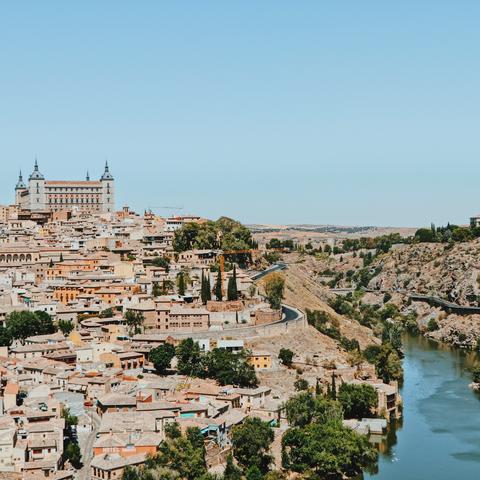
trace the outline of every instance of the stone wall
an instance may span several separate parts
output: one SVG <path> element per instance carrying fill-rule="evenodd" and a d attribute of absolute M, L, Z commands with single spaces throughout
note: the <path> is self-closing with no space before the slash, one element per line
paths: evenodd
<path fill-rule="evenodd" d="M 273 310 L 270 309 L 266 310 L 257 310 L 255 313 L 255 325 L 260 325 L 267 324 L 275 322 L 280 321 L 282 317 L 282 314 L 280 310 Z"/>

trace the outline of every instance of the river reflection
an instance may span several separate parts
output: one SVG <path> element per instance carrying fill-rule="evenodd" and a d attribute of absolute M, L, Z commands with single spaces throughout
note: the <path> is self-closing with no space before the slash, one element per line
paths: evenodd
<path fill-rule="evenodd" d="M 388 435 L 379 442 L 379 465 L 375 472 L 365 473 L 364 479 L 387 480 L 423 480 L 432 478 L 436 480 L 467 479 L 480 479 L 480 397 L 467 386 L 471 380 L 469 369 L 480 360 L 476 354 L 459 350 L 431 341 L 420 336 L 406 336 L 404 340 L 405 357 L 404 361 L 405 381 L 401 391 L 404 404 L 403 420 L 389 430 Z"/>

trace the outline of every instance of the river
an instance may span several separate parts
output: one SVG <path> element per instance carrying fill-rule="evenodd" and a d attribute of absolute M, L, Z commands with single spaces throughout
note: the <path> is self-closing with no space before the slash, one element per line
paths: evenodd
<path fill-rule="evenodd" d="M 467 385 L 472 381 L 468 368 L 480 360 L 475 354 L 465 352 L 435 343 L 420 336 L 406 336 L 404 340 L 404 368 L 405 380 L 402 390 L 404 408 L 402 424 L 395 429 L 391 429 L 386 441 L 382 444 L 377 474 L 364 474 L 364 479 L 383 480 L 463 480 L 480 478 L 480 396 L 472 391 Z"/>

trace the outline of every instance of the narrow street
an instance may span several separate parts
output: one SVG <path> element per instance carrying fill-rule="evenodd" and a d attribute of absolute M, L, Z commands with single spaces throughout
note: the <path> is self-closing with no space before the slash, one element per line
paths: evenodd
<path fill-rule="evenodd" d="M 93 447 L 100 424 L 100 418 L 94 410 L 88 413 L 92 420 L 92 432 L 78 433 L 78 439 L 82 455 L 83 467 L 77 471 L 75 479 L 79 480 L 88 480 L 90 477 L 90 464 L 92 460 L 93 456 Z"/>

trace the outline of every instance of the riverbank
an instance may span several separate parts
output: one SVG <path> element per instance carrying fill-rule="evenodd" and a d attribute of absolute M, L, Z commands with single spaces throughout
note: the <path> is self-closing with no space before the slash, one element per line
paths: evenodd
<path fill-rule="evenodd" d="M 364 479 L 387 480 L 422 480 L 429 478 L 441 480 L 477 478 L 480 467 L 480 396 L 467 387 L 471 381 L 470 370 L 480 359 L 475 353 L 453 348 L 418 335 L 406 334 L 404 338 L 404 365 L 405 379 L 401 390 L 404 406 L 402 421 L 390 430 L 388 435 L 379 445 L 380 455 L 377 473 L 365 473 Z"/>

